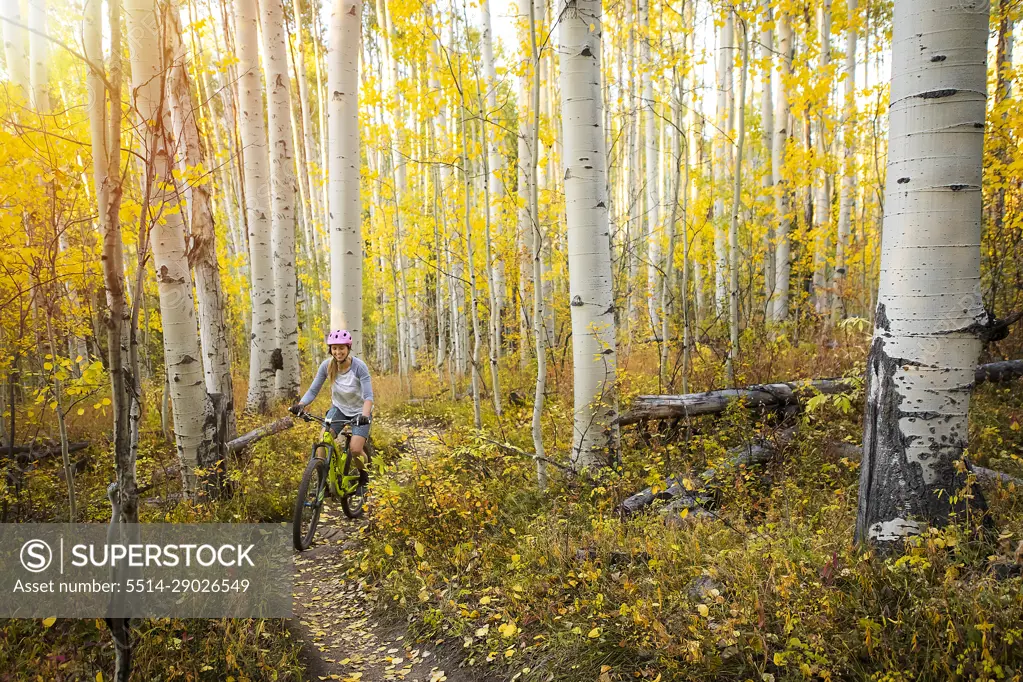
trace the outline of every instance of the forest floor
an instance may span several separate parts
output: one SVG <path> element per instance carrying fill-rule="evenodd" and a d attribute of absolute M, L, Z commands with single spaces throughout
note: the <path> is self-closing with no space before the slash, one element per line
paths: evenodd
<path fill-rule="evenodd" d="M 470 679 L 457 669 L 457 661 L 444 646 L 444 641 L 418 643 L 406 637 L 405 622 L 384 623 L 374 612 L 379 613 L 360 579 L 354 576 L 368 526 L 365 520 L 353 521 L 327 503 L 312 548 L 296 556 L 295 568 L 294 616 L 289 622 L 289 630 L 302 647 L 300 656 L 309 680 L 339 680 L 366 682 L 404 681 L 411 682 L 466 682 Z M 402 423 L 394 426 L 408 435 L 408 442 L 415 440 L 417 452 L 430 451 L 422 435 L 412 424 Z"/>

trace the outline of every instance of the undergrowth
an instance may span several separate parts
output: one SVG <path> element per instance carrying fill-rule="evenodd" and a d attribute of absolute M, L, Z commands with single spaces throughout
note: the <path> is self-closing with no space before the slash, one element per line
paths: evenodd
<path fill-rule="evenodd" d="M 377 487 L 366 548 L 348 571 L 372 587 L 382 614 L 402 613 L 414 635 L 458 648 L 477 678 L 536 680 L 717 679 L 747 680 L 848 679 L 905 680 L 1023 679 L 1023 578 L 996 579 L 991 563 L 1007 561 L 1023 532 L 1023 503 L 1013 486 L 984 490 L 999 537 L 977 534 L 977 517 L 913 540 L 901 556 L 883 557 L 853 546 L 859 463 L 832 443 L 859 443 L 862 394 L 816 400 L 791 441 L 784 443 L 777 423 L 736 409 L 718 419 L 695 420 L 671 434 L 625 430 L 621 466 L 594 480 L 558 473 L 545 493 L 537 491 L 532 461 L 470 430 L 472 404 L 437 401 L 403 408 L 404 418 L 432 425 L 433 435 L 419 434 L 394 467 L 389 485 Z M 710 513 L 666 514 L 657 508 L 624 519 L 617 510 L 622 498 L 649 485 L 664 487 L 667 475 L 691 476 L 728 462 L 729 450 L 755 434 L 778 443 L 782 454 L 762 470 L 731 469 Z M 1023 444 L 1019 428 L 1023 407 L 1019 383 L 982 387 L 974 395 L 971 458 L 987 466 L 1018 467 Z M 486 427 L 524 450 L 531 450 L 527 415 L 513 410 Z M 569 433 L 556 433 L 545 423 L 550 452 L 566 452 Z"/>

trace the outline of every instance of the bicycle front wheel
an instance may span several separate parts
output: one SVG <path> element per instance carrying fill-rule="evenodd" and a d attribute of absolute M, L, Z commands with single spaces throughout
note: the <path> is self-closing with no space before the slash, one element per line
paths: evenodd
<path fill-rule="evenodd" d="M 299 487 L 293 519 L 293 543 L 296 550 L 301 551 L 308 549 L 312 541 L 323 505 L 327 481 L 327 464 L 325 460 L 317 458 L 311 458 L 306 468 Z"/>

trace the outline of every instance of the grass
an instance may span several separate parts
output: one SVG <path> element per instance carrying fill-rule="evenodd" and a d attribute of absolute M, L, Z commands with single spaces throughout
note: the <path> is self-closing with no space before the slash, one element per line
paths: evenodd
<path fill-rule="evenodd" d="M 626 428 L 620 468 L 586 481 L 554 470 L 549 491 L 537 492 L 532 460 L 497 447 L 472 429 L 472 399 L 451 400 L 449 385 L 427 371 L 412 378 L 418 402 L 408 403 L 396 376 L 376 379 L 377 407 L 387 416 L 374 427 L 374 439 L 389 471 L 375 482 L 365 546 L 338 570 L 363 581 L 382 618 L 407 623 L 413 636 L 457 650 L 474 679 L 585 680 L 1021 679 L 1023 667 L 1023 579 L 995 580 L 989 565 L 1010 555 L 1023 534 L 1023 502 L 1012 488 L 986 491 L 1000 536 L 987 543 L 970 531 L 975 520 L 917 539 L 901 557 L 881 558 L 852 546 L 859 464 L 834 454 L 830 441 L 860 442 L 861 395 L 827 401 L 808 414 L 779 458 L 761 471 L 735 470 L 719 491 L 713 517 L 666 515 L 656 509 L 623 520 L 615 508 L 631 492 L 722 463 L 730 447 L 776 429 L 737 407 L 722 417 L 695 420 L 673 438 Z M 236 494 L 226 501 L 196 505 L 180 501 L 173 448 L 160 437 L 159 412 L 151 408 L 145 415 L 139 462 L 140 483 L 156 483 L 141 507 L 145 521 L 276 521 L 289 519 L 294 492 L 316 428 L 306 423 L 258 443 L 234 471 Z M 136 666 L 144 680 L 302 679 L 298 650 L 282 620 L 159 620 L 141 621 Z M 113 653 L 106 627 L 95 620 L 0 621 L 0 679 L 90 679 L 111 669 Z M 861 372 L 864 336 L 843 332 L 835 339 L 743 338 L 751 353 L 736 370 L 741 384 Z M 971 411 L 971 459 L 1023 477 L 1023 396 L 1017 384 L 979 387 Z M 511 405 L 507 399 L 513 389 L 532 401 L 532 378 L 508 360 L 501 374 L 504 414 L 497 418 L 485 393 L 484 426 L 489 437 L 531 450 L 531 407 Z M 93 439 L 92 466 L 77 481 L 82 518 L 101 523 L 110 520 L 104 490 L 114 473 L 102 422 L 76 422 L 73 439 Z M 565 462 L 571 439 L 571 360 L 553 366 L 542 431 L 549 456 Z M 23 520 L 58 520 L 67 516 L 57 458 L 29 473 L 22 499 Z M 638 347 L 620 362 L 624 404 L 633 394 L 659 391 L 655 349 Z M 725 386 L 713 347 L 701 347 L 690 377 L 690 391 Z M 267 420 L 241 417 L 240 432 Z M 159 405 L 159 390 L 150 387 L 146 404 Z M 312 409 L 323 413 L 329 400 L 324 394 Z"/>
<path fill-rule="evenodd" d="M 447 425 L 437 432 L 434 452 L 397 461 L 392 484 L 375 498 L 368 544 L 351 570 L 373 588 L 382 614 L 401 615 L 416 636 L 459 648 L 476 676 L 530 680 L 723 679 L 727 680 L 868 679 L 884 680 L 1023 679 L 1023 578 L 995 579 L 990 563 L 1008 560 L 1023 531 L 1023 503 L 1017 490 L 1002 488 L 986 492 L 1000 536 L 988 542 L 975 532 L 976 518 L 912 541 L 900 557 L 881 557 L 853 546 L 859 463 L 830 454 L 829 441 L 859 442 L 862 395 L 825 402 L 807 417 L 775 463 L 758 472 L 736 470 L 719 494 L 719 505 L 711 518 L 666 516 L 655 510 L 623 520 L 615 508 L 626 495 L 672 475 L 722 463 L 728 447 L 771 429 L 737 408 L 718 420 L 695 421 L 688 436 L 664 442 L 626 430 L 621 468 L 594 481 L 558 476 L 546 494 L 536 492 L 531 461 L 496 448 L 471 430 L 471 404 L 439 401 L 402 408 L 405 418 Z M 1017 385 L 980 387 L 974 397 L 971 458 L 1009 470 L 1021 462 L 1023 398 Z M 796 346 L 780 356 L 773 371 L 744 369 L 743 381 L 838 375 L 863 344 L 850 343 L 850 354 L 812 358 L 809 347 Z M 528 414 L 513 410 L 499 420 L 490 415 L 486 428 L 529 450 Z M 551 453 L 566 452 L 569 435 L 564 404 L 556 401 L 544 429 Z M 647 392 L 655 378 L 649 357 L 630 360 L 628 380 L 635 392 Z M 784 375 L 803 362 L 813 370 Z"/>

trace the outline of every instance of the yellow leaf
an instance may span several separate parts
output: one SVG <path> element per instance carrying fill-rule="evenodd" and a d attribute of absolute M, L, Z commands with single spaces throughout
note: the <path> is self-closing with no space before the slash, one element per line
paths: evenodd
<path fill-rule="evenodd" d="M 77 411 L 77 415 L 80 416 L 84 415 L 85 411 L 83 408 L 79 408 Z"/>
<path fill-rule="evenodd" d="M 388 544 L 389 545 L 385 545 L 384 551 L 388 556 L 392 556 L 393 554 L 393 548 Z"/>
<path fill-rule="evenodd" d="M 601 632 L 600 628 L 596 627 L 589 632 L 587 636 L 592 639 L 598 638 L 600 636 Z"/>
<path fill-rule="evenodd" d="M 684 519 L 685 518 L 687 517 L 689 512 L 689 508 L 687 506 L 685 509 L 684 507 L 680 513 L 680 518 Z"/>
<path fill-rule="evenodd" d="M 103 682 L 103 676 L 101 671 L 97 671 L 95 678 L 95 682 Z"/>
<path fill-rule="evenodd" d="M 515 624 L 511 622 L 503 624 L 498 628 L 501 635 L 507 638 L 510 638 L 514 636 L 518 630 Z"/>
<path fill-rule="evenodd" d="M 43 620 L 42 623 L 45 628 L 48 628 L 52 626 L 55 622 L 56 618 L 54 617 L 48 617 Z"/>
<path fill-rule="evenodd" d="M 706 617 L 709 615 L 709 609 L 705 604 L 700 604 L 697 608 L 701 616 Z"/>
<path fill-rule="evenodd" d="M 415 545 L 415 549 L 416 553 L 419 557 L 423 557 L 425 553 L 425 547 L 420 541 L 416 541 Z"/>
<path fill-rule="evenodd" d="M 53 364 L 49 362 L 45 362 L 43 366 L 45 370 L 49 371 L 53 369 Z"/>
<path fill-rule="evenodd" d="M 490 604 L 492 600 L 490 596 L 485 596 L 480 598 L 479 602 L 481 605 L 485 605 Z"/>

